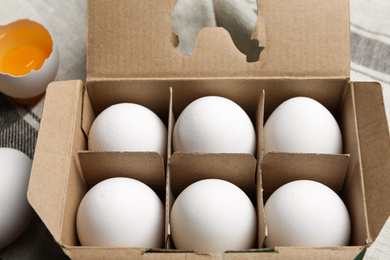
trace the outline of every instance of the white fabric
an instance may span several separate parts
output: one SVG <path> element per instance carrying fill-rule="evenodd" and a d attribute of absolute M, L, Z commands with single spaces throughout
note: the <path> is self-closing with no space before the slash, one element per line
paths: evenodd
<path fill-rule="evenodd" d="M 196 40 L 199 33 L 204 27 L 215 27 L 217 26 L 225 28 L 231 35 L 233 41 L 238 49 L 247 56 L 247 61 L 256 61 L 258 60 L 261 49 L 257 40 L 250 40 L 257 20 L 257 4 L 255 0 L 201 0 L 197 1 L 189 0 L 179 0 L 175 6 L 175 12 L 170 16 L 173 30 L 178 36 L 179 40 L 178 50 L 186 55 L 190 55 L 194 52 L 196 45 Z"/>
<path fill-rule="evenodd" d="M 175 6 L 174 13 L 170 16 L 172 27 L 173 32 L 177 34 L 179 38 L 179 44 L 177 48 L 180 52 L 186 55 L 191 55 L 195 49 L 197 36 L 201 30 L 205 27 L 216 27 L 216 22 L 212 0 L 200 0 L 196 1 L 190 0 L 179 0 Z"/>

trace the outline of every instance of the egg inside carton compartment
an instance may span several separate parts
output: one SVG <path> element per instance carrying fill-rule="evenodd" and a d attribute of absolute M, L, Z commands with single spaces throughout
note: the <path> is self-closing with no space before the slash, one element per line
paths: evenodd
<path fill-rule="evenodd" d="M 97 83 L 84 92 L 83 100 L 82 121 L 82 129 L 85 137 L 86 145 L 83 150 L 78 150 L 78 158 L 86 192 L 107 180 L 119 177 L 134 179 L 146 185 L 155 192 L 165 207 L 166 196 L 165 169 L 167 163 L 166 158 L 165 151 L 139 151 L 125 150 L 133 140 L 128 140 L 124 148 L 120 142 L 110 146 L 121 138 L 120 134 L 124 130 L 128 131 L 129 127 L 128 122 L 121 117 L 116 118 L 115 121 L 102 121 L 99 132 L 116 131 L 105 127 L 110 126 L 120 129 L 111 136 L 105 136 L 109 144 L 107 149 L 100 149 L 94 150 L 89 147 L 91 143 L 89 139 L 92 135 L 91 130 L 96 119 L 106 111 L 115 107 L 114 113 L 129 107 L 118 107 L 117 104 L 135 104 L 139 105 L 149 113 L 154 113 L 162 122 L 167 128 L 168 124 L 168 117 L 170 96 L 169 89 L 163 88 L 152 87 L 142 90 L 136 86 L 128 87 L 126 83 L 122 82 L 110 83 L 105 82 L 101 84 Z M 102 92 L 109 85 L 113 85 L 114 91 L 102 96 Z M 163 150 L 166 149 L 167 135 L 165 131 Z M 116 117 L 112 114 L 108 114 L 109 118 L 104 120 L 110 120 Z M 137 111 L 146 112 L 138 107 L 135 107 Z M 147 241 L 148 239 L 143 238 L 139 240 Z M 95 147 L 102 145 L 94 143 Z M 116 246 L 121 246 L 118 240 Z M 158 248 L 163 248 L 164 242 Z M 149 120 L 146 118 L 141 118 L 141 120 Z M 115 150 L 115 145 L 120 148 Z M 84 242 L 89 240 L 83 238 Z M 146 135 L 144 132 L 140 135 Z M 138 200 L 144 200 L 142 197 Z M 163 223 L 166 219 L 163 217 Z M 89 233 L 84 230 L 83 233 Z M 133 117 L 131 120 L 136 121 Z M 127 239 L 122 239 L 122 242 Z"/>
<path fill-rule="evenodd" d="M 320 96 L 304 93 L 303 96 L 311 97 L 323 104 L 335 117 L 342 133 L 343 147 L 343 154 L 298 153 L 274 152 L 270 152 L 262 155 L 261 171 L 262 198 L 265 204 L 269 198 L 276 190 L 284 185 L 297 180 L 312 180 L 323 184 L 330 188 L 341 197 L 348 210 L 351 222 L 351 234 L 349 244 L 350 246 L 363 245 L 367 242 L 367 229 L 366 225 L 367 217 L 364 210 L 365 205 L 363 181 L 358 140 L 353 83 L 348 83 L 344 86 L 340 85 L 338 91 L 334 89 L 326 94 L 322 93 Z M 281 98 L 266 91 L 264 115 L 265 121 L 276 107 L 288 98 L 285 97 Z M 324 85 L 324 89 L 328 88 Z"/>
<path fill-rule="evenodd" d="M 131 177 L 145 183 L 160 194 L 165 194 L 165 171 L 166 159 L 156 151 L 144 151 L 136 152 L 121 148 L 116 151 L 114 146 L 106 150 L 93 150 L 87 148 L 78 152 L 81 167 L 86 184 L 91 187 L 103 180 L 113 177 Z M 88 137 L 90 134 L 91 127 L 98 115 L 108 108 L 121 103 L 130 103 L 140 105 L 154 112 L 162 121 L 167 127 L 168 123 L 169 92 L 161 88 L 150 89 L 150 92 L 142 91 L 142 95 L 134 95 L 141 92 L 137 87 L 128 88 L 123 86 L 120 81 L 113 94 L 108 93 L 101 95 L 102 88 L 106 87 L 107 82 L 85 91 L 83 105 L 83 117 L 82 126 L 88 146 Z M 122 118 L 118 118 L 116 122 L 103 122 L 103 124 L 116 124 L 113 128 L 120 128 L 123 122 Z M 122 137 L 113 135 L 107 138 L 106 142 L 111 143 L 116 142 L 113 139 Z M 112 131 L 112 129 L 104 129 L 101 131 Z"/>
<path fill-rule="evenodd" d="M 161 250 L 179 253 L 172 242 L 169 221 L 171 208 L 178 195 L 191 184 L 199 180 L 214 178 L 228 181 L 239 187 L 248 195 L 256 209 L 258 219 L 257 244 L 250 251 L 263 250 L 267 232 L 264 217 L 264 204 L 272 192 L 285 183 L 300 179 L 309 179 L 323 183 L 339 194 L 348 208 L 352 224 L 352 232 L 350 245 L 364 245 L 367 237 L 362 180 L 362 173 L 360 167 L 353 90 L 353 85 L 341 79 L 254 79 L 234 78 L 228 80 L 224 79 L 170 80 L 123 80 L 93 81 L 88 83 L 83 98 L 81 123 L 85 141 L 78 153 L 77 160 L 80 164 L 82 180 L 78 181 L 82 192 L 80 200 L 87 191 L 97 183 L 112 177 L 130 177 L 141 181 L 151 187 L 165 204 L 165 222 L 166 244 Z M 256 129 L 256 153 L 200 153 L 174 152 L 172 148 L 172 134 L 175 122 L 186 106 L 196 99 L 207 96 L 219 96 L 227 98 L 238 104 L 248 115 Z M 343 138 L 343 154 L 330 155 L 326 154 L 273 153 L 263 155 L 262 151 L 263 125 L 274 109 L 285 100 L 297 96 L 304 96 L 313 98 L 325 106 L 336 118 L 340 126 Z M 91 151 L 87 150 L 87 139 L 91 126 L 97 115 L 110 106 L 124 102 L 137 103 L 149 108 L 157 114 L 168 128 L 167 145 L 167 158 L 165 161 L 157 152 L 135 152 Z M 80 246 L 75 232 L 69 232 L 70 238 L 64 239 L 72 246 Z M 66 210 L 71 216 L 75 216 L 78 205 L 74 205 L 71 211 Z"/>

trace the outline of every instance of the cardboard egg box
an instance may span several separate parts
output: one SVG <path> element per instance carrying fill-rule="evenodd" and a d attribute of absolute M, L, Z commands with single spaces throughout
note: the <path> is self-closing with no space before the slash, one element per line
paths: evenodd
<path fill-rule="evenodd" d="M 347 0 L 316 1 L 302 0 L 295 2 L 262 1 L 258 3 L 259 16 L 253 35 L 264 48 L 258 62 L 248 63 L 245 56 L 236 49 L 227 31 L 222 28 L 206 28 L 199 33 L 195 53 L 186 57 L 175 49 L 169 16 L 174 10 L 175 0 L 157 3 L 153 1 L 95 0 L 88 2 L 88 25 L 87 82 L 75 81 L 55 82 L 48 86 L 28 192 L 29 201 L 63 250 L 72 259 L 118 259 L 122 258 L 153 259 L 205 258 L 212 259 L 244 258 L 249 259 L 327 258 L 338 259 L 354 258 L 375 239 L 390 213 L 388 186 L 390 182 L 387 172 L 390 168 L 390 144 L 381 86 L 377 83 L 349 82 L 349 4 Z M 236 184 L 248 194 L 256 206 L 259 222 L 257 246 L 250 250 L 217 254 L 176 250 L 170 240 L 169 211 L 176 196 L 192 182 L 205 178 L 223 178 Z M 143 248 L 81 247 L 77 238 L 75 220 L 79 203 L 90 187 L 102 180 L 115 176 L 126 176 L 138 179 L 152 187 L 166 204 L 166 245 L 157 249 Z M 271 193 L 286 182 L 301 178 L 321 181 L 340 194 L 347 206 L 352 220 L 352 233 L 350 246 L 325 248 L 303 248 L 289 247 L 263 248 L 267 233 L 263 210 L 264 203 Z M 257 152 L 255 157 L 248 154 L 197 154 L 172 152 L 171 139 L 174 122 L 186 105 L 197 98 L 208 95 L 224 96 L 238 103 L 247 113 L 256 127 L 257 139 Z M 327 107 L 337 119 L 342 129 L 344 154 L 336 155 L 273 153 L 262 155 L 262 128 L 265 121 L 276 107 L 287 99 L 296 96 L 307 96 L 315 99 Z M 88 151 L 87 142 L 89 129 L 95 117 L 108 106 L 122 102 L 132 102 L 144 105 L 156 113 L 168 127 L 168 157 L 165 161 L 156 153 L 104 152 Z"/>

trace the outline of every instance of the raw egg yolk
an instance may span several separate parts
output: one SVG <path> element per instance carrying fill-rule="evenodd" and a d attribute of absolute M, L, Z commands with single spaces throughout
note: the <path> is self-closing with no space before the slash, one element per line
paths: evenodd
<path fill-rule="evenodd" d="M 14 76 L 20 76 L 28 74 L 32 70 L 38 70 L 43 66 L 44 61 L 51 55 L 53 43 L 50 34 L 45 30 L 40 28 L 28 26 L 21 27 L 15 27 L 7 28 L 0 32 L 0 45 L 2 50 L 0 50 L 0 73 L 7 73 Z"/>

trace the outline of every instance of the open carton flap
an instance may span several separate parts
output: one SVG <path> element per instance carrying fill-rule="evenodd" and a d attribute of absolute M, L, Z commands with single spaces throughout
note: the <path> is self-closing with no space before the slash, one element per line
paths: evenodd
<path fill-rule="evenodd" d="M 349 78 L 350 66 L 349 0 L 331 0 L 326 2 L 318 0 L 304 0 L 299 2 L 258 0 L 258 20 L 252 37 L 261 37 L 259 45 L 266 46 L 261 53 L 259 62 L 246 63 L 246 58 L 234 45 L 229 33 L 224 28 L 206 28 L 198 35 L 197 46 L 193 55 L 186 56 L 176 50 L 172 41 L 172 26 L 169 18 L 177 1 L 173 0 L 156 3 L 152 0 L 136 1 L 116 0 L 112 1 L 97 0 L 88 2 L 88 33 L 87 68 L 88 80 L 116 78 L 169 78 L 214 77 L 322 77 Z"/>
<path fill-rule="evenodd" d="M 390 139 L 388 125 L 384 107 L 382 88 L 379 83 L 353 82 L 356 107 L 356 115 L 359 132 L 358 133 L 362 165 L 361 165 L 364 176 L 364 184 L 365 198 L 370 237 L 374 240 L 377 236 L 390 215 L 390 180 L 389 176 L 390 170 Z"/>
<path fill-rule="evenodd" d="M 77 242 L 71 237 L 65 238 L 67 233 L 72 233 L 74 226 L 74 217 L 69 217 L 77 206 L 87 189 L 83 185 L 82 177 L 78 174 L 80 167 L 78 160 L 75 156 L 78 150 L 84 149 L 85 145 L 84 135 L 80 128 L 81 122 L 82 99 L 83 91 L 83 84 L 81 80 L 51 83 L 47 88 L 43 114 L 35 151 L 27 197 L 29 202 L 40 217 L 57 242 L 72 244 Z M 73 199 L 68 200 L 69 193 Z M 65 203 L 70 207 L 64 208 Z"/>

